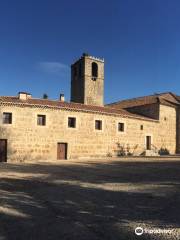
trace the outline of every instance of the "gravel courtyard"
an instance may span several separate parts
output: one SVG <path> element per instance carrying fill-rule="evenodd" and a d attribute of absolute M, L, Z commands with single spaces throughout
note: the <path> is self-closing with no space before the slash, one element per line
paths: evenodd
<path fill-rule="evenodd" d="M 0 164 L 0 240 L 28 240 L 53 239 L 61 240 L 65 239 L 70 240 L 94 240 L 99 239 L 106 240 L 157 239 L 180 239 L 180 160 L 137 160 L 125 159 L 123 160 L 107 160 L 61 161 L 53 163 L 38 163 Z M 136 227 L 142 227 L 145 232 L 140 236 L 135 235 L 134 231 Z M 149 231 L 158 230 L 169 230 L 169 232 L 153 233 Z"/>

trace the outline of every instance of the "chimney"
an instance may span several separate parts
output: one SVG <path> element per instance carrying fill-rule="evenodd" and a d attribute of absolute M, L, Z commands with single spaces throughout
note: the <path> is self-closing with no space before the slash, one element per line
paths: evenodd
<path fill-rule="evenodd" d="M 60 101 L 62 102 L 66 101 L 65 100 L 64 94 L 60 94 Z"/>
<path fill-rule="evenodd" d="M 30 93 L 24 92 L 19 92 L 18 95 L 19 99 L 22 100 L 26 100 L 31 98 L 32 97 Z"/>

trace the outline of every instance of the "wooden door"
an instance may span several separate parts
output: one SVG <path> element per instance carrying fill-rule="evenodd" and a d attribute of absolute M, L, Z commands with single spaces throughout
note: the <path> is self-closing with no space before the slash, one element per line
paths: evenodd
<path fill-rule="evenodd" d="M 151 136 L 146 136 L 146 148 L 147 150 L 151 150 Z"/>
<path fill-rule="evenodd" d="M 67 143 L 58 143 L 57 146 L 57 158 L 58 160 L 67 159 Z"/>
<path fill-rule="evenodd" d="M 0 139 L 0 162 L 6 162 L 7 160 L 7 140 L 5 139 Z"/>

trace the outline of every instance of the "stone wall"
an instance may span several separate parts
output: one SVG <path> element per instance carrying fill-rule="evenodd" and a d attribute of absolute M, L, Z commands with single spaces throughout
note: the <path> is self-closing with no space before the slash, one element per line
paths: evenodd
<path fill-rule="evenodd" d="M 94 59 L 89 57 L 85 57 L 85 104 L 91 105 L 95 105 L 102 106 L 104 105 L 104 62 L 94 60 Z M 91 72 L 92 68 L 91 66 L 93 62 L 96 62 L 98 66 L 98 76 L 96 80 L 92 80 L 92 77 Z"/>
<path fill-rule="evenodd" d="M 104 62 L 96 59 L 90 56 L 83 56 L 76 62 L 71 66 L 71 100 L 72 102 L 81 103 L 89 105 L 94 105 L 103 106 L 104 102 Z M 97 63 L 98 67 L 98 76 L 97 78 L 93 80 L 92 75 L 92 64 L 93 62 Z"/>
<path fill-rule="evenodd" d="M 176 149 L 177 153 L 180 153 L 180 108 L 177 108 L 176 113 L 177 111 L 177 123 L 176 128 L 177 134 L 176 138 L 177 140 L 177 144 Z"/>
<path fill-rule="evenodd" d="M 71 102 L 82 103 L 84 103 L 84 84 L 85 86 L 84 77 L 84 61 L 81 59 L 72 65 L 71 66 Z"/>
<path fill-rule="evenodd" d="M 157 145 L 160 150 L 160 148 L 164 149 L 168 149 L 171 154 L 174 154 L 176 151 L 176 108 L 163 105 L 160 105 L 160 119 L 159 117 L 160 125 L 157 134 L 155 134 L 156 138 Z"/>
<path fill-rule="evenodd" d="M 122 153 L 124 151 L 139 155 L 145 150 L 145 139 L 147 135 L 152 135 L 152 142 L 158 149 L 167 147 L 170 153 L 175 153 L 176 145 L 176 112 L 174 108 L 164 106 L 160 106 L 160 122 L 156 121 L 147 121 L 116 116 L 65 110 L 59 109 L 9 106 L 0 106 L 0 139 L 8 139 L 8 161 L 41 160 L 57 160 L 57 142 L 63 142 L 68 143 L 68 158 L 102 157 L 103 156 L 115 156 Z M 2 124 L 2 112 L 12 112 L 13 116 L 13 121 L 11 125 Z M 68 116 L 77 117 L 77 127 L 74 129 L 68 128 L 67 123 Z M 37 114 L 46 114 L 46 126 L 37 126 Z M 94 127 L 96 119 L 104 121 L 102 131 L 96 130 Z M 121 122 L 125 123 L 125 132 L 118 132 L 117 123 Z M 143 124 L 143 130 L 139 127 Z"/>

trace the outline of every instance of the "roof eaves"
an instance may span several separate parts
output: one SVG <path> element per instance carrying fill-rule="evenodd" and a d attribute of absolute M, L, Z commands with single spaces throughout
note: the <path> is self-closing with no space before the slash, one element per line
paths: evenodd
<path fill-rule="evenodd" d="M 93 110 L 84 109 L 80 108 L 76 108 L 65 106 L 56 106 L 48 105 L 36 104 L 26 103 L 22 102 L 22 103 L 2 101 L 1 103 L 5 104 L 6 105 L 24 106 L 37 107 L 47 108 L 56 109 L 61 109 L 75 111 L 81 112 L 79 111 L 85 112 L 98 113 L 102 114 L 109 115 L 119 116 L 127 118 L 143 120 L 147 121 L 160 122 L 157 120 L 142 116 L 138 116 L 131 114 L 130 115 L 125 113 L 112 113 L 103 111 Z"/>

